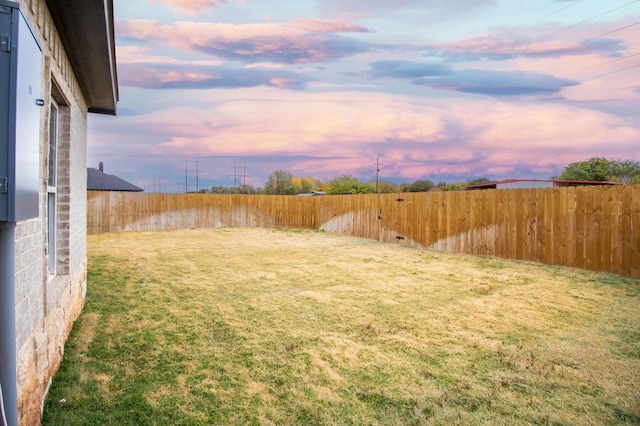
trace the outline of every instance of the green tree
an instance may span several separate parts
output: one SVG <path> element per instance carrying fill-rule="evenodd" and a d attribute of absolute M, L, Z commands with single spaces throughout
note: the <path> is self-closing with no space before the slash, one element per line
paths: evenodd
<path fill-rule="evenodd" d="M 304 178 L 303 177 L 300 181 L 300 192 L 303 193 L 309 193 L 313 191 L 313 185 L 308 179 Z"/>
<path fill-rule="evenodd" d="M 614 182 L 631 183 L 640 181 L 640 163 L 629 160 L 618 160 L 608 159 L 601 157 L 593 157 L 585 161 L 570 163 L 565 169 L 561 175 L 553 178 L 567 180 L 613 181 Z"/>
<path fill-rule="evenodd" d="M 443 191 L 447 191 L 464 190 L 467 185 L 467 182 L 461 182 L 449 184 L 445 182 L 441 181 L 442 182 L 439 182 L 437 186 L 439 190 Z"/>
<path fill-rule="evenodd" d="M 239 187 L 233 187 L 214 185 L 208 192 L 212 194 L 255 194 L 259 192 L 258 190 L 251 185 L 242 185 Z"/>
<path fill-rule="evenodd" d="M 434 188 L 435 186 L 433 182 L 429 180 L 416 180 L 416 181 L 409 185 L 407 193 L 408 192 L 427 192 Z"/>
<path fill-rule="evenodd" d="M 382 181 L 378 181 L 378 193 L 397 193 L 401 192 L 400 189 L 400 185 L 396 184 L 392 182 L 381 180 Z M 368 184 L 371 186 L 375 189 L 375 181 L 373 181 Z"/>
<path fill-rule="evenodd" d="M 237 193 L 244 194 L 257 194 L 258 192 L 256 188 L 251 185 L 245 184 L 246 185 L 241 185 L 241 186 L 237 188 Z"/>
<path fill-rule="evenodd" d="M 627 184 L 640 184 L 640 162 L 634 162 L 630 160 L 626 160 L 622 161 L 618 160 L 619 161 L 612 161 L 611 166 L 611 174 L 610 179 L 614 177 L 617 178 L 617 181 Z"/>
<path fill-rule="evenodd" d="M 300 187 L 294 185 L 293 180 L 294 176 L 289 172 L 282 170 L 277 170 L 269 176 L 262 193 L 273 195 L 294 195 L 300 192 Z"/>
<path fill-rule="evenodd" d="M 478 178 L 470 180 L 467 182 L 467 186 L 477 185 L 489 183 L 492 183 L 493 181 L 485 177 L 481 177 L 483 178 Z"/>
<path fill-rule="evenodd" d="M 595 180 L 592 175 L 586 170 L 574 166 L 572 167 L 567 167 L 563 173 L 559 176 L 552 177 L 562 180 L 590 181 L 594 181 Z"/>
<path fill-rule="evenodd" d="M 345 175 L 338 177 L 333 179 L 328 182 L 329 190 L 327 191 L 331 194 L 352 194 L 373 193 L 375 189 L 368 185 L 359 181 L 358 179 L 350 175 Z"/>
<path fill-rule="evenodd" d="M 610 175 L 611 167 L 611 162 L 605 158 L 597 157 L 593 157 L 586 161 L 572 163 L 568 165 L 558 179 L 567 180 L 578 180 L 601 181 L 607 181 Z"/>

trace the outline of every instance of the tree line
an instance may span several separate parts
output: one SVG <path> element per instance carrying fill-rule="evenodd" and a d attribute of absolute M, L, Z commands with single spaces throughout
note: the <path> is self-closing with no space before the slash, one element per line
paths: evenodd
<path fill-rule="evenodd" d="M 275 170 L 268 178 L 263 188 L 257 188 L 251 185 L 243 185 L 234 187 L 214 186 L 209 190 L 201 190 L 202 193 L 227 194 L 257 194 L 280 195 L 293 195 L 318 193 L 329 194 L 355 194 L 380 193 L 419 192 L 425 192 L 440 187 L 444 190 L 450 190 L 451 186 L 442 181 L 437 185 L 429 180 L 416 180 L 415 182 L 398 184 L 384 180 L 363 182 L 351 175 L 345 174 L 325 182 L 312 177 L 303 178 L 295 176 L 290 172 L 283 170 Z M 482 181 L 489 182 L 488 178 Z"/>
<path fill-rule="evenodd" d="M 351 175 L 345 174 L 324 182 L 311 176 L 303 178 L 295 176 L 290 172 L 283 170 L 276 170 L 268 178 L 263 188 L 257 188 L 251 185 L 243 185 L 234 187 L 220 186 L 214 186 L 208 190 L 203 188 L 202 193 L 225 194 L 252 194 L 293 195 L 319 193 L 334 194 L 400 193 L 405 192 L 427 192 L 433 190 L 445 191 L 462 190 L 468 186 L 494 182 L 487 178 L 479 178 L 453 183 L 449 183 L 442 181 L 436 184 L 429 180 L 417 180 L 412 183 L 404 183 L 398 184 L 385 180 L 361 181 Z M 555 180 L 602 181 L 618 182 L 628 184 L 640 184 L 640 163 L 629 160 L 616 160 L 599 157 L 593 157 L 585 161 L 568 164 L 560 175 L 550 177 Z"/>

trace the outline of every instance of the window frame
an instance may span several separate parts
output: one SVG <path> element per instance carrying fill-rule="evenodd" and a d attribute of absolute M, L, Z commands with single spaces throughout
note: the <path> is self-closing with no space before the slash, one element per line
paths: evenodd
<path fill-rule="evenodd" d="M 59 125 L 60 107 L 53 97 L 51 97 L 49 112 L 49 131 L 48 144 L 47 167 L 47 245 L 48 251 L 47 255 L 48 263 L 47 269 L 50 280 L 57 275 L 57 227 L 58 223 L 57 218 L 57 189 L 58 167 L 59 133 Z"/>

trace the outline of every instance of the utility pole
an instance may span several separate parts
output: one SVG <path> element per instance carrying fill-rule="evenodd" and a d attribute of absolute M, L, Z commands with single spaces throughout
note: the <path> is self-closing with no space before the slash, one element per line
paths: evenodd
<path fill-rule="evenodd" d="M 185 188 L 184 192 L 187 193 L 188 191 L 188 158 L 189 157 L 185 156 L 185 170 L 184 168 L 185 176 Z"/>
<path fill-rule="evenodd" d="M 379 157 L 376 157 L 376 187 L 375 189 L 377 194 L 379 190 L 379 174 L 380 170 L 379 165 Z"/>
<path fill-rule="evenodd" d="M 246 172 L 247 166 L 246 168 L 246 163 L 244 163 L 243 168 L 243 188 L 247 187 L 246 186 Z"/>
<path fill-rule="evenodd" d="M 233 188 L 236 189 L 237 187 L 237 166 L 235 160 L 233 166 L 230 166 L 233 168 L 233 172 L 234 171 L 232 175 L 233 179 Z"/>
<path fill-rule="evenodd" d="M 156 193 L 161 193 L 165 192 L 166 188 L 166 187 L 161 178 L 153 178 L 153 192 Z M 180 186 L 180 184 L 177 185 Z"/>
<path fill-rule="evenodd" d="M 247 175 L 246 172 L 247 168 L 245 162 L 243 166 L 237 166 L 236 162 L 235 161 L 233 166 L 231 166 L 235 172 L 229 177 L 233 177 L 234 181 L 234 189 L 237 188 L 237 184 L 240 177 L 238 173 L 238 169 L 242 169 L 242 187 L 245 187 L 246 183 L 246 179 Z"/>
<path fill-rule="evenodd" d="M 195 173 L 196 177 L 196 192 L 199 192 L 199 172 L 200 174 L 199 167 L 199 160 L 197 156 L 195 161 L 196 167 Z"/>

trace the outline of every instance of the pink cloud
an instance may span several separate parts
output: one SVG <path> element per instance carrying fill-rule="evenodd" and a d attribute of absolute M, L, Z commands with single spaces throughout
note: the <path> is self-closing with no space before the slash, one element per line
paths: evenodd
<path fill-rule="evenodd" d="M 218 66 L 222 65 L 222 61 L 208 60 L 185 60 L 170 56 L 155 55 L 150 47 L 134 46 L 116 46 L 117 62 L 119 64 L 133 64 L 176 65 L 199 66 Z"/>
<path fill-rule="evenodd" d="M 321 33 L 343 33 L 366 32 L 370 31 L 366 28 L 355 24 L 345 20 L 337 19 L 293 19 L 291 23 L 308 32 Z"/>
<path fill-rule="evenodd" d="M 619 40 L 611 39 L 595 40 L 581 43 L 571 39 L 541 39 L 520 35 L 516 36 L 500 33 L 492 33 L 457 42 L 439 43 L 425 46 L 425 55 L 441 57 L 448 60 L 463 61 L 492 60 L 506 60 L 521 57 L 542 57 L 576 55 L 595 53 L 607 55 L 623 50 L 624 46 Z"/>
<path fill-rule="evenodd" d="M 396 95 L 358 92 L 340 93 L 277 92 L 266 89 L 208 93 L 200 90 L 196 105 L 189 107 L 173 107 L 144 115 L 121 118 L 121 128 L 135 129 L 142 125 L 154 131 L 156 143 L 147 151 L 159 156 L 179 158 L 185 156 L 261 157 L 266 162 L 279 157 L 283 166 L 303 176 L 334 177 L 343 173 L 358 174 L 371 169 L 376 157 L 382 158 L 386 175 L 403 177 L 408 180 L 445 175 L 518 177 L 520 173 L 544 173 L 543 177 L 548 177 L 570 162 L 594 156 L 637 158 L 637 142 L 640 138 L 640 129 L 636 123 L 597 111 L 568 105 L 535 103 L 517 104 L 484 99 L 425 99 Z M 126 138 L 151 137 L 127 133 Z"/>
<path fill-rule="evenodd" d="M 176 70 L 163 70 L 151 67 L 132 67 L 122 66 L 121 76 L 121 84 L 130 86 L 145 87 L 161 87 L 179 83 L 184 86 L 187 85 L 194 85 L 208 81 L 222 78 L 219 74 L 215 73 L 195 72 L 182 69 L 178 71 Z"/>
<path fill-rule="evenodd" d="M 572 81 L 579 84 L 562 85 L 560 93 L 562 100 L 578 103 L 607 112 L 616 112 L 620 115 L 632 115 L 630 106 L 640 101 L 640 94 L 633 89 L 637 84 L 637 69 L 624 69 L 635 64 L 637 56 L 640 52 L 640 46 L 636 43 L 632 45 L 632 38 L 622 38 L 621 42 L 627 46 L 620 57 L 604 57 L 598 53 L 586 54 L 578 56 L 538 57 L 523 57 L 493 64 L 495 69 L 506 70 L 521 70 L 529 72 L 546 74 L 550 73 L 558 79 Z"/>
<path fill-rule="evenodd" d="M 339 13 L 343 15 L 366 17 L 378 14 L 386 14 L 396 12 L 400 10 L 416 8 L 424 8 L 425 4 L 424 0 L 397 0 L 393 1 L 385 0 L 323 0 L 320 4 L 321 8 L 329 13 Z M 451 16 L 469 13 L 477 8 L 491 4 L 494 0 L 459 0 L 454 3 L 449 0 L 430 0 L 428 4 L 431 14 L 438 18 L 445 16 Z M 426 19 L 434 19 L 432 15 Z"/>
<path fill-rule="evenodd" d="M 620 55 L 635 43 L 638 21 L 632 18 L 614 21 L 585 24 L 567 31 L 562 27 L 546 25 L 526 28 L 504 28 L 488 33 L 457 41 L 423 45 L 425 55 L 439 57 L 451 61 L 481 61 L 488 60 L 501 61 L 519 58 L 539 58 L 590 55 L 598 55 L 602 57 L 615 57 Z"/>
<path fill-rule="evenodd" d="M 275 87 L 283 89 L 296 90 L 303 89 L 307 78 L 285 70 L 253 68 L 238 68 L 215 66 L 183 65 L 177 66 L 170 64 L 121 64 L 119 72 L 119 81 L 121 85 L 153 89 L 230 89 L 263 86 Z"/>
<path fill-rule="evenodd" d="M 170 24 L 162 24 L 148 20 L 133 20 L 119 23 L 118 30 L 122 37 L 199 52 L 222 58 L 250 62 L 303 63 L 323 62 L 357 54 L 369 50 L 369 45 L 360 40 L 339 35 L 343 32 L 365 32 L 364 28 L 344 21 L 328 20 L 297 20 L 290 23 L 270 23 L 237 25 L 229 24 L 190 22 L 178 22 Z"/>
<path fill-rule="evenodd" d="M 166 4 L 173 9 L 184 13 L 188 15 L 193 16 L 204 11 L 204 10 L 214 8 L 220 5 L 227 3 L 227 0 L 163 0 L 165 4 Z"/>

